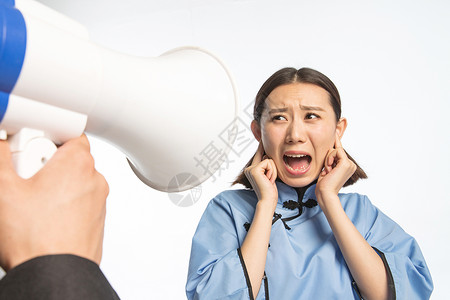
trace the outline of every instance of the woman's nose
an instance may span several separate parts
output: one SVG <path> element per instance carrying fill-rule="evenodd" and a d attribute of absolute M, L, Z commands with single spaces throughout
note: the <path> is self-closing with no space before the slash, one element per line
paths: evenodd
<path fill-rule="evenodd" d="M 306 140 L 306 134 L 304 124 L 300 121 L 295 121 L 295 120 L 290 123 L 286 133 L 286 143 L 290 144 L 295 143 L 304 143 Z"/>

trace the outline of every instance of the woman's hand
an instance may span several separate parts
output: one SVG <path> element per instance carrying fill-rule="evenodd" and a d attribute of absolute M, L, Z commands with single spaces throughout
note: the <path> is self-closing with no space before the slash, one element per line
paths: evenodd
<path fill-rule="evenodd" d="M 343 148 L 338 135 L 336 133 L 335 145 L 334 149 L 330 149 L 325 159 L 323 171 L 320 173 L 316 187 L 316 194 L 318 199 L 320 205 L 320 201 L 328 196 L 336 196 L 345 183 L 353 174 L 356 170 L 356 166 L 347 156 Z"/>
<path fill-rule="evenodd" d="M 338 135 L 336 133 L 335 148 L 329 150 L 324 163 L 324 170 L 320 173 L 315 190 L 318 202 L 326 217 L 331 228 L 348 267 L 364 299 L 388 299 L 389 294 L 387 273 L 383 263 L 380 257 L 356 228 L 346 214 L 341 204 L 338 193 L 345 183 L 353 174 L 357 168 L 355 164 L 347 156 L 343 148 Z"/>
<path fill-rule="evenodd" d="M 253 295 L 256 299 L 263 278 L 272 225 L 272 220 L 278 199 L 278 193 L 275 181 L 277 177 L 277 170 L 273 160 L 264 156 L 264 149 L 261 141 L 250 166 L 243 171 L 251 184 L 258 198 L 258 202 L 256 206 L 254 216 L 250 227 L 241 247 L 241 252 L 245 263 L 252 288 Z"/>
<path fill-rule="evenodd" d="M 278 193 L 275 181 L 277 177 L 277 170 L 275 164 L 273 160 L 264 155 L 264 149 L 261 141 L 250 166 L 244 170 L 245 175 L 251 184 L 257 196 L 259 201 L 272 201 L 273 207 L 274 211 L 278 200 Z"/>

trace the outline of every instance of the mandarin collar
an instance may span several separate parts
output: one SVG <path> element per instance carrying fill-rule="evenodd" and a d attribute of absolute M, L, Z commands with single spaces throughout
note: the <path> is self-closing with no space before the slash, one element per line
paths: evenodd
<path fill-rule="evenodd" d="M 310 211 L 306 215 L 312 212 L 310 208 L 290 209 L 283 206 L 284 203 L 290 200 L 297 202 L 301 202 L 302 206 L 311 199 L 316 203 L 314 206 L 317 205 L 315 192 L 316 182 L 311 183 L 306 189 L 303 195 L 302 199 L 299 200 L 299 193 L 301 196 L 302 192 L 301 191 L 297 192 L 297 189 L 290 186 L 279 180 L 277 180 L 276 183 L 278 191 L 278 201 L 274 216 L 274 221 L 279 217 L 282 221 L 287 229 L 289 229 L 288 223 L 295 219 L 299 220 L 305 218 L 305 213 L 304 215 L 305 210 Z"/>
<path fill-rule="evenodd" d="M 275 181 L 277 187 L 278 193 L 278 204 L 283 206 L 283 202 L 290 200 L 299 201 L 298 196 L 297 190 L 294 188 L 290 186 L 279 180 Z M 304 202 L 305 200 L 312 199 L 316 200 L 315 189 L 316 185 L 314 182 L 313 184 L 309 186 L 303 196 L 303 199 L 300 199 L 301 202 Z"/>
<path fill-rule="evenodd" d="M 315 194 L 316 181 L 312 182 L 306 189 L 303 195 L 302 199 L 300 199 L 301 204 L 299 208 L 295 209 L 291 209 L 283 207 L 283 203 L 291 201 L 299 202 L 299 194 L 303 193 L 298 191 L 294 188 L 277 179 L 275 183 L 277 187 L 278 193 L 278 202 L 274 214 L 272 221 L 272 226 L 275 222 L 279 221 L 283 223 L 286 230 L 290 230 L 292 228 L 287 223 L 294 225 L 300 222 L 309 216 L 318 211 L 313 207 L 318 207 Z M 251 225 L 248 221 L 243 225 L 247 231 L 247 233 Z M 306 214 L 303 213 L 303 206 L 306 206 L 308 210 Z"/>

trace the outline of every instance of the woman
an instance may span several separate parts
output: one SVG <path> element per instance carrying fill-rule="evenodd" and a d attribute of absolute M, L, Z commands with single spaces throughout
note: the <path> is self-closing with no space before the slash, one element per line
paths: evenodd
<path fill-rule="evenodd" d="M 366 177 L 365 173 L 344 150 L 340 141 L 346 129 L 347 121 L 341 117 L 341 106 L 339 94 L 335 86 L 325 75 L 311 69 L 284 68 L 272 75 L 262 86 L 256 97 L 251 128 L 255 137 L 260 143 L 255 155 L 235 182 L 245 185 L 248 189 L 224 191 L 211 201 L 201 219 L 193 239 L 186 293 L 189 299 L 270 299 L 358 299 L 428 299 L 433 287 L 430 274 L 417 243 L 396 224 L 374 206 L 367 197 L 357 194 L 337 194 L 341 188 Z"/>

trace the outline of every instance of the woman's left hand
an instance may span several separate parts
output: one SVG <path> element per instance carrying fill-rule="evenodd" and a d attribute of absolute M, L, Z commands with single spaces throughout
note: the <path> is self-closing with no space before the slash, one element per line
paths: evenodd
<path fill-rule="evenodd" d="M 338 134 L 336 134 L 335 145 L 334 149 L 329 150 L 325 159 L 323 171 L 319 175 L 316 187 L 316 194 L 318 198 L 323 198 L 326 196 L 337 195 L 339 191 L 356 170 L 356 164 L 349 159 L 344 150 L 340 141 Z"/>

